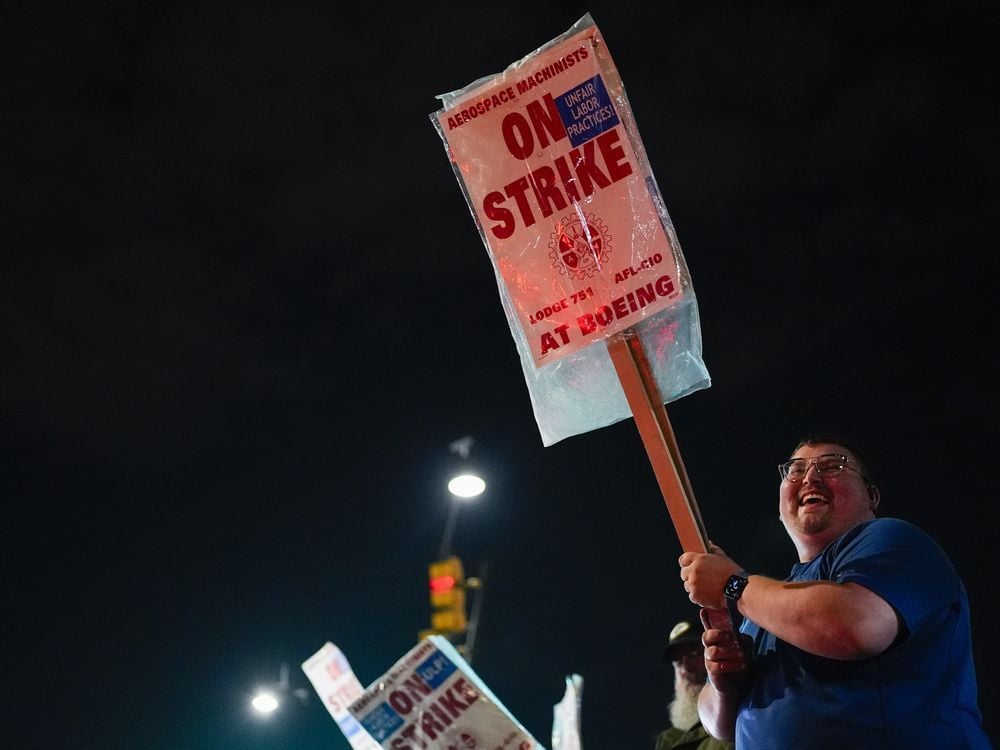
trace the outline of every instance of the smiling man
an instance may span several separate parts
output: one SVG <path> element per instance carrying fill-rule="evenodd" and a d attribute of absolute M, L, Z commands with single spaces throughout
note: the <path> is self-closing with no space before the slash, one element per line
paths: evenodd
<path fill-rule="evenodd" d="M 706 609 L 729 609 L 734 621 L 744 617 L 739 642 L 731 631 L 708 627 L 703 638 L 708 680 L 698 700 L 703 725 L 713 736 L 735 740 L 737 748 L 905 748 L 924 747 L 985 750 L 992 746 L 982 729 L 972 654 L 968 601 L 963 583 L 947 556 L 931 537 L 905 520 L 875 517 L 881 498 L 870 467 L 856 446 L 842 437 L 823 434 L 804 438 L 780 466 L 779 515 L 800 559 L 784 582 L 747 572 L 717 548 L 711 553 L 685 553 L 679 558 L 681 578 L 691 600 Z"/>

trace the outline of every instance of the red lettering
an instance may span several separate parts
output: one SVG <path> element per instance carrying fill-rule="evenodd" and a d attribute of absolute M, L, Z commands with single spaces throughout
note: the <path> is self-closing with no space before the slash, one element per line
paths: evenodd
<path fill-rule="evenodd" d="M 414 707 L 413 701 L 405 693 L 398 691 L 393 691 L 390 695 L 388 701 L 395 711 L 401 715 L 407 715 Z"/>
<path fill-rule="evenodd" d="M 531 180 L 537 202 L 541 209 L 543 218 L 550 216 L 554 210 L 562 211 L 568 206 L 561 192 L 555 184 L 555 173 L 551 167 L 543 166 L 531 173 Z"/>
<path fill-rule="evenodd" d="M 435 713 L 444 725 L 444 726 L 448 726 L 452 723 L 452 719 L 447 716 L 444 711 L 440 708 L 436 702 L 430 704 L 429 709 Z"/>
<path fill-rule="evenodd" d="M 423 696 L 429 695 L 433 690 L 418 674 L 414 674 L 403 682 L 403 686 L 412 700 L 419 702 Z"/>
<path fill-rule="evenodd" d="M 529 181 L 527 177 L 522 177 L 505 186 L 505 191 L 508 197 L 514 198 L 523 221 L 525 227 L 529 227 L 535 223 L 535 219 L 525 194 L 529 186 Z"/>
<path fill-rule="evenodd" d="M 485 197 L 483 205 L 483 211 L 490 220 L 501 222 L 491 227 L 491 231 L 499 240 L 508 238 L 515 232 L 515 222 L 513 212 L 503 207 L 505 196 L 499 192 L 491 192 Z"/>
<path fill-rule="evenodd" d="M 656 294 L 660 296 L 667 296 L 674 291 L 674 286 L 670 277 L 665 275 L 656 280 L 655 287 Z"/>
<path fill-rule="evenodd" d="M 549 146 L 551 142 L 557 142 L 567 136 L 566 132 L 557 107 L 551 94 L 545 94 L 540 103 L 538 99 L 528 103 L 526 109 L 533 125 L 540 147 L 545 148 Z M 548 136 L 553 137 L 550 143 Z"/>
<path fill-rule="evenodd" d="M 465 707 L 469 705 L 479 697 L 478 693 L 472 685 L 467 682 L 465 678 L 459 678 L 455 683 L 454 687 L 468 702 Z"/>
<path fill-rule="evenodd" d="M 624 298 L 619 297 L 612 301 L 613 309 L 616 317 L 619 318 L 625 317 L 629 312 L 626 304 Z"/>
<path fill-rule="evenodd" d="M 464 709 L 468 707 L 468 703 L 463 703 L 454 695 L 452 691 L 461 688 L 465 683 L 464 677 L 456 681 L 455 685 L 448 688 L 438 701 L 442 708 L 446 709 L 452 718 L 456 718 Z M 476 697 L 473 690 L 473 698 Z"/>
<path fill-rule="evenodd" d="M 568 165 L 564 157 L 560 156 L 555 159 L 554 163 L 564 189 L 570 201 L 579 203 L 580 199 L 576 186 L 576 181 L 571 173 Z"/>
<path fill-rule="evenodd" d="M 631 292 L 627 292 L 625 297 L 628 302 L 630 312 L 634 312 L 639 309 L 638 304 L 637 306 L 635 295 Z"/>
<path fill-rule="evenodd" d="M 403 729 L 400 733 L 400 736 L 408 740 L 415 741 L 420 743 L 419 748 L 427 748 L 427 743 L 416 736 L 416 731 L 417 727 L 416 724 L 410 724 Z"/>
<path fill-rule="evenodd" d="M 590 141 L 584 144 L 582 155 L 579 149 L 570 150 L 570 157 L 575 168 L 576 175 L 580 182 L 584 195 L 589 196 L 595 191 L 594 182 L 598 187 L 605 188 L 611 184 L 609 179 L 599 168 L 594 161 L 595 153 L 595 141 Z M 603 134 L 595 140 L 600 140 Z"/>
<path fill-rule="evenodd" d="M 636 291 L 636 295 L 638 299 L 638 303 L 642 307 L 654 301 L 656 297 L 652 283 L 639 287 Z"/>
<path fill-rule="evenodd" d="M 529 124 L 523 115 L 518 112 L 512 112 L 505 116 L 501 124 L 501 131 L 509 152 L 516 158 L 523 160 L 528 158 L 534 149 L 534 144 Z"/>
<path fill-rule="evenodd" d="M 621 135 L 617 129 L 613 129 L 584 144 L 581 148 L 570 150 L 568 160 L 562 156 L 554 158 L 553 166 L 541 166 L 504 186 L 504 194 L 497 191 L 490 192 L 483 201 L 483 210 L 487 217 L 497 222 L 490 230 L 498 239 L 507 239 L 517 230 L 515 211 L 503 208 L 505 198 L 513 198 L 522 224 L 526 228 L 532 226 L 537 220 L 529 199 L 528 189 L 544 218 L 556 211 L 562 211 L 570 202 L 578 202 L 594 193 L 598 188 L 606 188 L 615 182 L 633 174 L 633 169 L 620 142 Z M 512 124 L 505 132 L 505 140 L 514 157 L 521 158 L 531 153 L 533 146 L 532 136 L 526 120 L 515 112 L 504 119 Z M 515 129 L 522 140 L 514 139 Z M 606 173 L 601 165 L 602 161 L 607 163 Z"/>
<path fill-rule="evenodd" d="M 612 183 L 632 174 L 632 166 L 626 159 L 625 151 L 620 144 L 620 134 L 617 127 L 598 136 L 596 140 L 608 169 L 608 173 Z"/>
<path fill-rule="evenodd" d="M 432 741 L 436 739 L 437 733 L 443 730 L 444 726 L 438 721 L 436 717 L 429 712 L 425 711 L 422 716 L 420 722 L 422 732 Z"/>

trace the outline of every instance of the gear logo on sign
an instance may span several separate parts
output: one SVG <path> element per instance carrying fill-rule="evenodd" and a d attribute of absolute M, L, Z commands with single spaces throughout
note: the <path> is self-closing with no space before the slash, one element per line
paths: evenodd
<path fill-rule="evenodd" d="M 557 269 L 561 275 L 568 275 L 574 279 L 584 279 L 591 278 L 603 268 L 611 252 L 611 236 L 605 223 L 593 214 L 586 214 L 583 221 L 577 216 L 569 216 L 562 219 L 556 226 L 551 238 L 549 255 L 553 262 L 553 267 Z"/>

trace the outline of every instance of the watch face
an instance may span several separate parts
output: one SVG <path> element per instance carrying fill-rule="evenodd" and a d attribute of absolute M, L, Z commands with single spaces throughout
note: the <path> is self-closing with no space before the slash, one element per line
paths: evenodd
<path fill-rule="evenodd" d="M 739 599 L 748 582 L 746 577 L 739 575 L 733 575 L 728 580 L 724 588 L 724 594 L 727 599 Z"/>

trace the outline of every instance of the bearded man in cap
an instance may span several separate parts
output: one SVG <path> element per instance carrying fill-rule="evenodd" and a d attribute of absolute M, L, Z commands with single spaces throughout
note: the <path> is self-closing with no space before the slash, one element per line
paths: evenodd
<path fill-rule="evenodd" d="M 698 697 L 707 679 L 703 648 L 701 637 L 703 630 L 698 620 L 678 622 L 671 631 L 667 644 L 661 656 L 661 663 L 665 666 L 672 665 L 674 672 L 674 697 L 669 706 L 670 727 L 657 736 L 655 750 L 731 750 L 732 744 L 710 736 L 700 723 L 698 712 Z"/>

